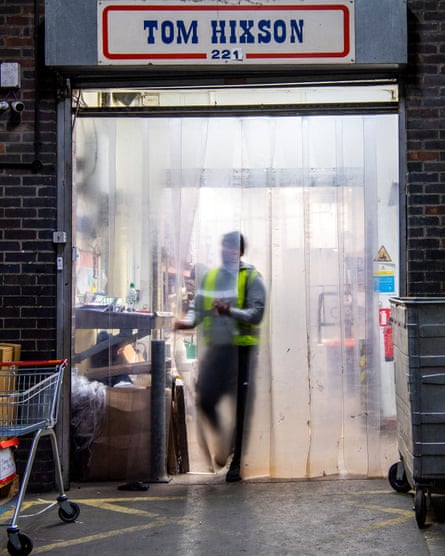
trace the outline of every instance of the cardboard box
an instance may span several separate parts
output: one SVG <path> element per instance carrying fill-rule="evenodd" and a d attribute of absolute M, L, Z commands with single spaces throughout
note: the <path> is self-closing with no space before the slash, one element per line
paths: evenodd
<path fill-rule="evenodd" d="M 0 427 L 9 427 L 15 423 L 16 411 L 16 407 L 11 403 L 14 399 L 9 395 L 15 392 L 16 379 L 8 366 L 1 366 L 0 362 Z M 13 360 L 14 354 L 14 348 L 11 346 L 0 345 L 0 361 L 3 362 Z M 0 438 L 4 438 L 3 437 L 0 432 Z"/>
<path fill-rule="evenodd" d="M 9 343 L 1 342 L 0 344 L 0 348 L 12 348 L 12 352 L 11 359 L 2 359 L 2 361 L 20 361 L 21 355 L 21 344 Z"/>
<path fill-rule="evenodd" d="M 1 344 L 0 345 L 0 362 L 12 361 L 13 359 L 14 350 L 12 346 L 8 346 Z"/>
<path fill-rule="evenodd" d="M 151 430 L 151 388 L 121 387 L 107 388 L 105 410 L 99 435 L 92 443 L 88 452 L 88 458 L 83 454 L 81 466 L 80 480 L 112 481 L 116 480 L 135 481 L 145 481 L 150 478 Z M 166 388 L 166 415 L 170 416 L 171 400 L 171 392 Z M 168 431 L 169 418 L 166 423 Z"/>
<path fill-rule="evenodd" d="M 12 480 L 6 484 L 0 487 L 0 507 L 5 505 L 9 502 L 18 494 L 20 486 L 19 476 L 16 474 Z"/>
<path fill-rule="evenodd" d="M 8 366 L 1 366 L 1 362 L 0 364 L 0 396 L 4 396 L 12 392 L 15 384 L 15 380 L 11 371 Z M 4 348 L 0 348 L 0 362 L 10 361 L 11 360 L 7 358 L 12 356 L 13 351 L 12 348 Z"/>

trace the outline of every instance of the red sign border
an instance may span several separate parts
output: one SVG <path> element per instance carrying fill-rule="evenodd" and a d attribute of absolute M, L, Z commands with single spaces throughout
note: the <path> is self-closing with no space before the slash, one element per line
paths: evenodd
<path fill-rule="evenodd" d="M 168 12 L 175 11 L 246 11 L 331 11 L 335 10 L 343 12 L 344 32 L 344 47 L 342 52 L 332 52 L 296 53 L 292 52 L 270 53 L 246 53 L 245 58 L 251 60 L 281 59 L 285 60 L 298 59 L 333 58 L 344 58 L 350 53 L 350 40 L 349 7 L 339 4 L 329 4 L 327 5 L 310 5 L 298 6 L 294 5 L 244 6 L 224 6 L 216 5 L 200 6 L 180 5 L 172 6 L 154 5 L 150 6 L 122 5 L 110 5 L 105 7 L 102 12 L 102 47 L 103 56 L 110 60 L 207 60 L 207 53 L 152 53 L 135 53 L 115 54 L 110 51 L 108 45 L 109 40 L 108 13 L 112 11 L 164 11 Z"/>

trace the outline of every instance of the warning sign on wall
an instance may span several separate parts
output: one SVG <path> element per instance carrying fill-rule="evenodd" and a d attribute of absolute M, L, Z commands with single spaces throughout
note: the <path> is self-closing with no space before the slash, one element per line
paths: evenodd
<path fill-rule="evenodd" d="M 384 262 L 391 262 L 392 259 L 391 258 L 388 252 L 384 246 L 381 246 L 375 258 L 375 261 Z"/>
<path fill-rule="evenodd" d="M 378 264 L 374 271 L 373 280 L 374 278 L 374 291 L 376 292 L 389 294 L 391 293 L 395 293 L 395 265 L 391 264 Z"/>

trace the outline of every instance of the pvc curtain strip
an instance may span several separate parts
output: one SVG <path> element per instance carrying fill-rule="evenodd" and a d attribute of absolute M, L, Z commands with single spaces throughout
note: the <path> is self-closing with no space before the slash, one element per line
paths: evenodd
<path fill-rule="evenodd" d="M 343 116 L 203 118 L 78 119 L 76 126 L 77 161 L 76 184 L 77 245 L 100 245 L 96 255 L 101 272 L 94 275 L 87 265 L 77 267 L 76 293 L 81 298 L 89 297 L 92 287 L 123 297 L 131 280 L 140 291 L 140 308 L 152 309 L 155 299 L 159 310 L 171 310 L 179 316 L 188 295 L 193 296 L 196 277 L 220 262 L 220 242 L 223 232 L 241 228 L 247 239 L 246 261 L 254 263 L 263 275 L 269 294 L 262 336 L 260 360 L 255 376 L 244 461 L 247 476 L 316 477 L 332 474 L 386 476 L 388 460 L 397 459 L 396 437 L 387 434 L 386 424 L 395 419 L 391 363 L 385 361 L 377 308 L 386 296 L 372 289 L 373 258 L 381 242 L 389 238 L 394 243 L 387 245 L 397 264 L 397 207 L 385 202 L 397 177 L 397 115 L 369 116 Z M 200 441 L 193 394 L 199 360 L 186 359 L 180 340 L 167 332 L 166 338 L 176 359 L 177 371 L 186 384 L 193 472 L 206 472 L 210 469 Z"/>

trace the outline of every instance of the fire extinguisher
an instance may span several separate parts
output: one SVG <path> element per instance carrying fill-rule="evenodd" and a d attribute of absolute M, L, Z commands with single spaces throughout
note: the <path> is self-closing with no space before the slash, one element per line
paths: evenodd
<path fill-rule="evenodd" d="M 393 341 L 392 326 L 390 325 L 385 326 L 383 331 L 384 345 L 384 349 L 385 361 L 393 361 L 394 357 L 394 348 Z"/>
<path fill-rule="evenodd" d="M 394 357 L 394 351 L 392 330 L 391 319 L 391 309 L 387 308 L 380 308 L 379 311 L 379 324 L 383 329 L 384 349 L 385 361 L 393 361 Z"/>

